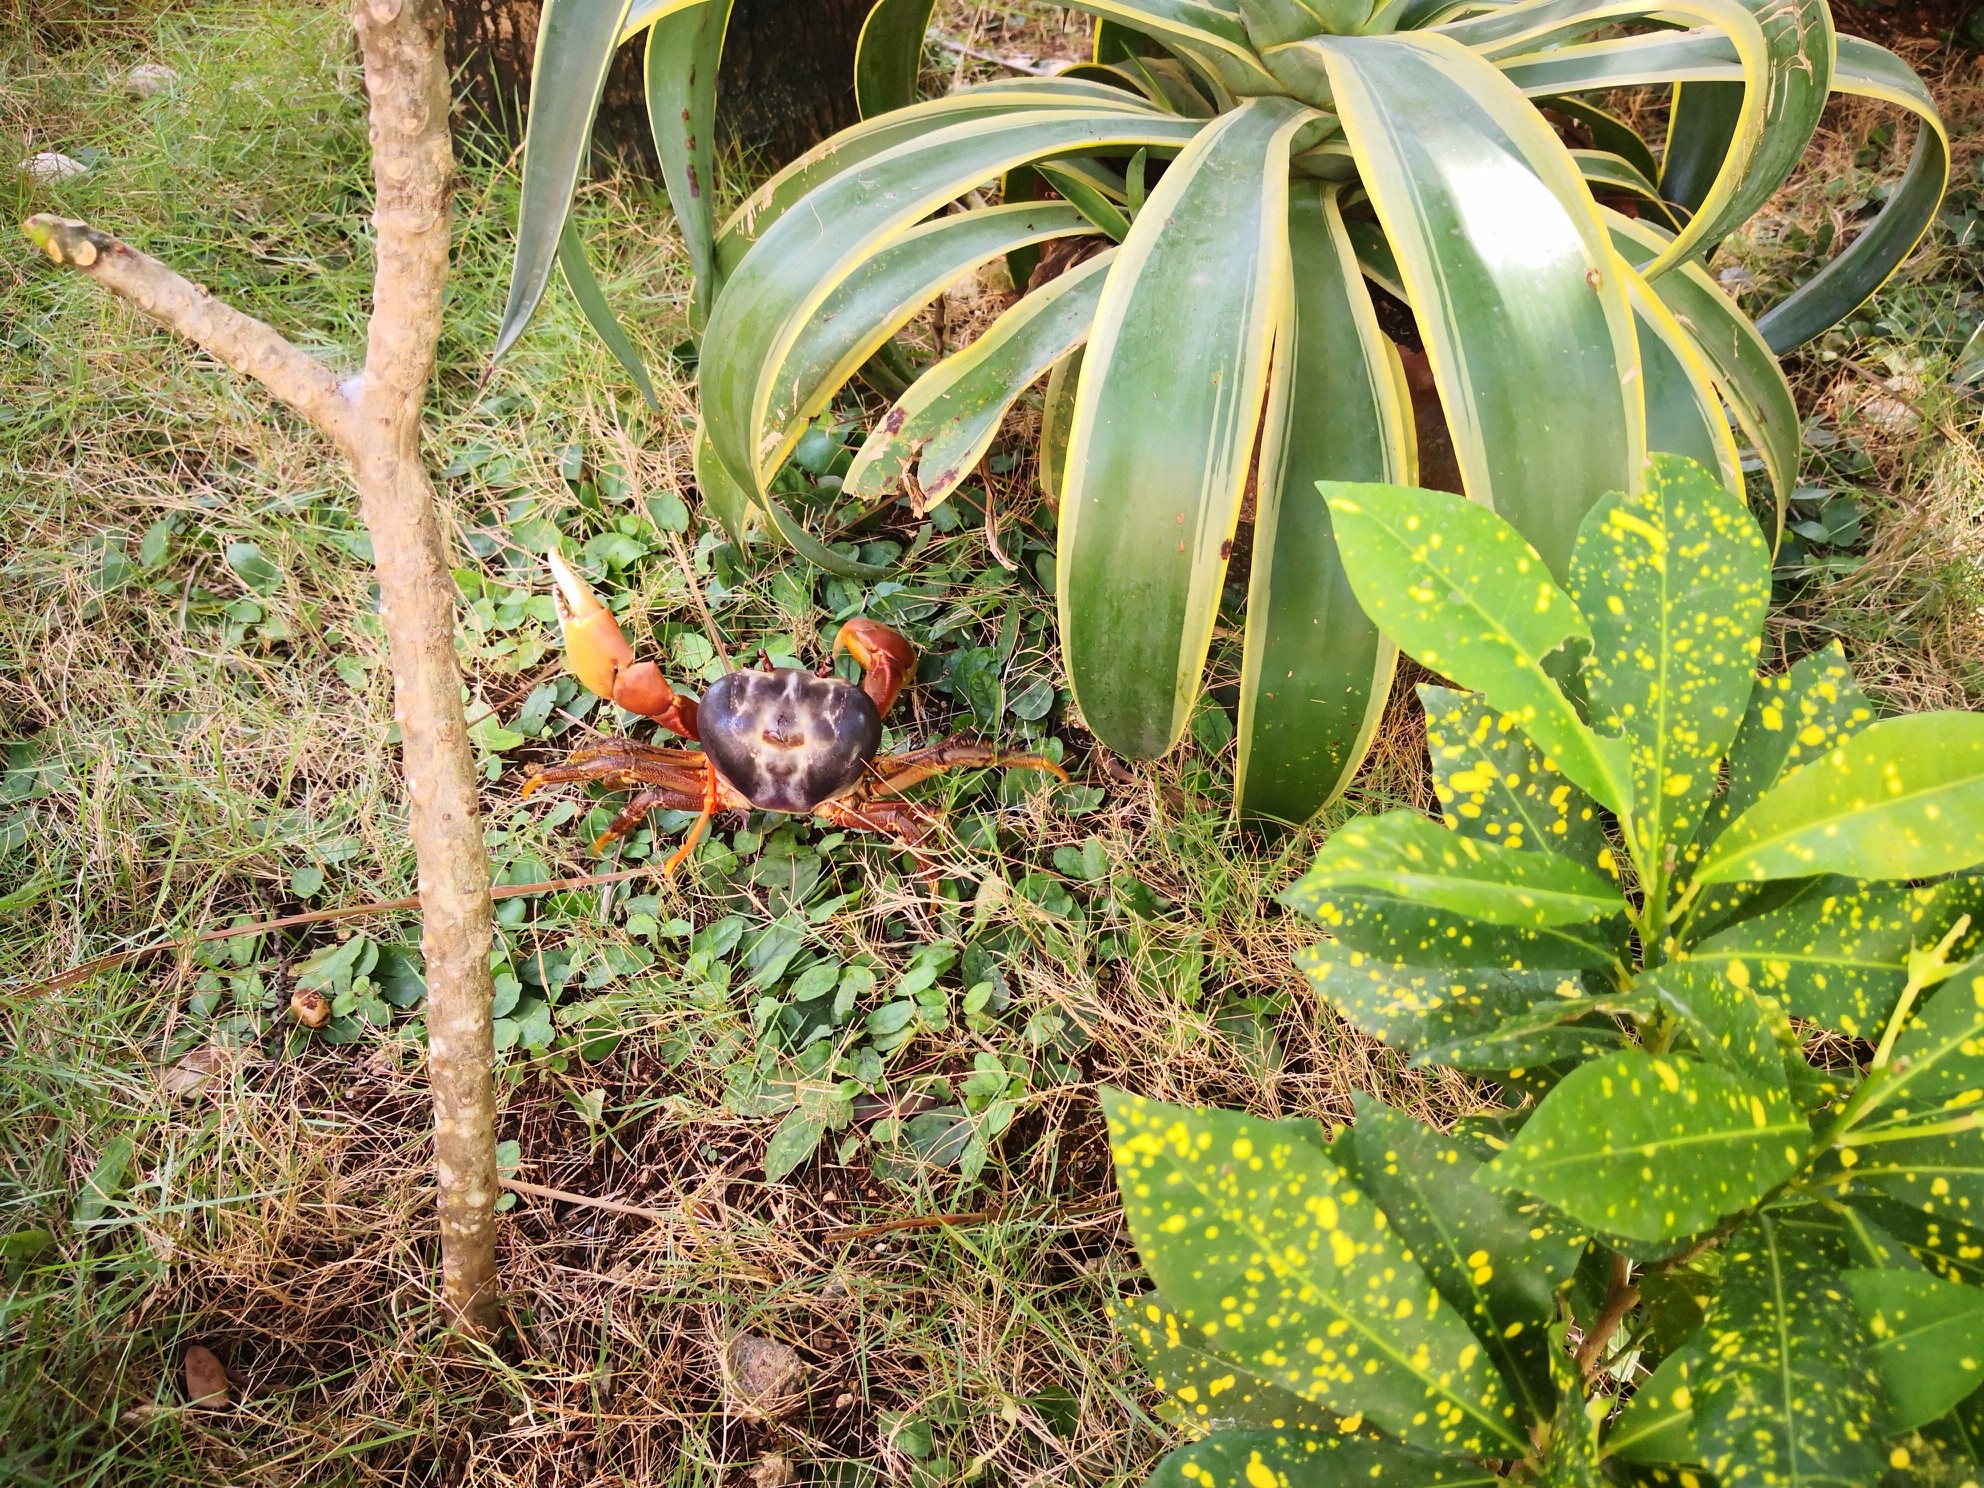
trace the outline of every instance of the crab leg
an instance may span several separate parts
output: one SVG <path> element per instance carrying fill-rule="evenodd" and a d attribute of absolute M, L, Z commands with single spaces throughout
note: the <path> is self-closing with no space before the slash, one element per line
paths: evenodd
<path fill-rule="evenodd" d="M 875 779 L 856 788 L 853 796 L 861 802 L 877 802 L 899 796 L 907 788 L 948 770 L 963 768 L 1035 769 L 1052 775 L 1065 783 L 1069 778 L 1064 768 L 1042 755 L 1008 753 L 978 741 L 951 739 L 919 750 L 879 757 L 872 762 Z"/>
<path fill-rule="evenodd" d="M 669 878 L 694 849 L 707 831 L 719 804 L 718 777 L 713 767 L 704 770 L 704 785 L 700 803 L 700 813 L 678 848 L 665 862 L 661 871 L 662 878 Z"/>
<path fill-rule="evenodd" d="M 698 740 L 696 702 L 676 694 L 653 662 L 636 661 L 634 652 L 612 614 L 577 573 L 554 551 L 546 554 L 554 581 L 554 601 L 560 622 L 568 667 L 582 684 L 597 695 L 685 737 Z"/>

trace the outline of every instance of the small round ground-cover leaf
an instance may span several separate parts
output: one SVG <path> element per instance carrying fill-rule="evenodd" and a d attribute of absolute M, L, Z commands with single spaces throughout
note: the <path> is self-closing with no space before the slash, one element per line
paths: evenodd
<path fill-rule="evenodd" d="M 1501 1481 L 1492 1470 L 1455 1457 L 1442 1457 L 1389 1442 L 1360 1437 L 1319 1438 L 1286 1431 L 1224 1431 L 1177 1448 L 1161 1461 L 1143 1488 L 1367 1488 L 1487 1488 Z"/>
<path fill-rule="evenodd" d="M 1197 1342 L 1331 1410 L 1355 1427 L 1365 1422 L 1430 1452 L 1514 1456 L 1524 1443 L 1514 1402 L 1479 1341 L 1421 1270 L 1374 1203 L 1323 1150 L 1283 1125 L 1228 1111 L 1188 1109 L 1105 1089 L 1102 1095 L 1125 1213 L 1144 1267 Z"/>
<path fill-rule="evenodd" d="M 1627 905 L 1615 888 L 1595 870 L 1556 854 L 1527 852 L 1455 833 L 1413 811 L 1401 810 L 1354 822 L 1335 831 L 1318 855 L 1303 884 L 1320 891 L 1344 889 L 1383 893 L 1492 924 L 1533 928 L 1588 923 L 1624 913 Z"/>
<path fill-rule="evenodd" d="M 1854 1302 L 1841 1278 L 1818 1249 L 1785 1232 L 1772 1212 L 1754 1216 L 1727 1244 L 1721 1281 L 1703 1328 L 1709 1355 L 1695 1394 L 1695 1438 L 1703 1462 L 1725 1488 L 1753 1485 L 1873 1485 L 1882 1475 L 1888 1454 L 1880 1445 L 1886 1409 Z"/>
<path fill-rule="evenodd" d="M 1731 1070 L 1685 1058 L 1628 1048 L 1577 1068 L 1552 1090 L 1509 1147 L 1481 1176 L 1484 1182 L 1537 1195 L 1596 1230 L 1637 1240 L 1656 1241 L 1692 1235 L 1758 1199 L 1797 1168 L 1810 1138 L 1805 1122 L 1782 1091 L 1763 1090 Z"/>
<path fill-rule="evenodd" d="M 1915 1429 L 1944 1414 L 1984 1382 L 1984 1290 L 1939 1279 L 1921 1271 L 1857 1269 L 1844 1272 L 1841 1278 L 1858 1307 L 1873 1345 L 1873 1362 L 1885 1388 L 1890 1410 L 1889 1429 L 1896 1432 Z"/>
<path fill-rule="evenodd" d="M 1928 878 L 1962 869 L 1984 859 L 1984 714 L 1947 711 L 1900 716 L 1875 723 L 1777 784 L 1715 841 L 1695 878 L 1704 883 L 1765 880 L 1835 873 L 1863 879 Z"/>

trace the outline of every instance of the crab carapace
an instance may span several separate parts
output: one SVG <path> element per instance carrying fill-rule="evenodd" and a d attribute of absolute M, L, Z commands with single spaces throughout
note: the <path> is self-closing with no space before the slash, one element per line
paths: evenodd
<path fill-rule="evenodd" d="M 698 818 L 661 871 L 670 876 L 695 848 L 715 812 L 752 809 L 815 816 L 841 827 L 887 834 L 912 852 L 927 877 L 934 867 L 923 849 L 941 822 L 940 814 L 903 796 L 906 789 L 948 769 L 983 767 L 1033 769 L 1067 780 L 1061 766 L 1039 754 L 1011 753 L 963 737 L 896 754 L 881 754 L 882 721 L 915 667 L 915 652 L 902 635 L 864 617 L 846 621 L 836 636 L 835 651 L 848 650 L 864 670 L 858 687 L 823 671 L 765 667 L 730 671 L 709 686 L 699 703 L 676 692 L 652 662 L 638 660 L 611 612 L 557 553 L 548 554 L 568 667 L 588 690 L 703 747 L 699 750 L 665 747 L 616 736 L 581 745 L 560 765 L 534 767 L 521 789 L 524 799 L 546 785 L 592 781 L 632 795 L 593 846 L 601 852 L 655 809 L 695 811 Z"/>

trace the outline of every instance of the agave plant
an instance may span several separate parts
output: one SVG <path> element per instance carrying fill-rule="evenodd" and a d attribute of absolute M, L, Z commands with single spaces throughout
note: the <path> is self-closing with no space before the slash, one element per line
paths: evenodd
<path fill-rule="evenodd" d="M 842 489 L 874 502 L 907 485 L 920 509 L 944 498 L 971 472 L 1019 395 L 1047 375 L 1044 460 L 1059 500 L 1058 604 L 1067 664 L 1085 723 L 1116 751 L 1151 758 L 1179 739 L 1197 698 L 1240 521 L 1251 505 L 1252 548 L 1239 710 L 1238 806 L 1248 814 L 1300 821 L 1326 803 L 1361 759 L 1386 693 L 1395 652 L 1347 591 L 1317 479 L 1413 482 L 1417 443 L 1397 348 L 1380 327 L 1373 285 L 1411 309 L 1470 496 L 1510 519 L 1561 578 L 1581 516 L 1604 491 L 1629 488 L 1648 450 L 1691 455 L 1742 491 L 1742 441 L 1759 453 L 1779 512 L 1796 471 L 1797 412 L 1774 358 L 1861 304 L 1911 248 L 1934 214 L 1947 174 L 1947 142 L 1926 89 L 1891 52 L 1835 33 L 1825 0 L 1078 0 L 1100 18 L 1097 61 L 1058 78 L 1000 81 L 874 116 L 801 158 L 756 192 L 717 234 L 711 256 L 722 281 L 701 355 L 704 494 L 733 530 L 755 517 L 822 567 L 861 578 L 876 572 L 798 525 L 772 484 L 810 419 L 935 296 L 1000 255 L 1023 257 L 1056 237 L 1107 236 L 1107 250 L 1027 292 L 973 344 L 924 371 L 869 435 Z M 1912 161 L 1880 213 L 1826 268 L 1754 325 L 1720 292 L 1700 261 L 1787 179 L 1834 91 L 1887 100 L 1922 120 Z M 1671 89 L 1671 128 L 1661 153 L 1595 100 L 1623 87 Z"/>
<path fill-rule="evenodd" d="M 521 336 L 546 291 L 554 265 L 563 272 L 588 321 L 652 403 L 654 395 L 642 361 L 608 304 L 577 236 L 569 228 L 569 211 L 613 58 L 620 46 L 645 37 L 644 78 L 650 124 L 670 199 L 691 262 L 697 318 L 705 314 L 714 288 L 714 143 L 717 76 L 733 0 L 545 0 L 539 20 L 528 113 L 516 256 L 495 352 L 498 357 Z M 874 0 L 860 39 L 854 85 L 863 117 L 913 102 L 922 42 L 934 0 Z"/>

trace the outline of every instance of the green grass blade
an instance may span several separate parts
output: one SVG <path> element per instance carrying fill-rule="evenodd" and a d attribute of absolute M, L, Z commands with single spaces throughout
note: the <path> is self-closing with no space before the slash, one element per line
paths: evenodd
<path fill-rule="evenodd" d="M 1071 433 L 1060 521 L 1057 586 L 1061 629 L 1071 681 L 1088 726 L 1112 749 L 1133 757 L 1156 757 L 1176 743 L 1196 702 L 1265 393 L 1272 339 L 1290 290 L 1286 229 L 1289 143 L 1310 113 L 1290 99 L 1270 97 L 1250 100 L 1208 124 L 1153 191 L 1109 273 L 1085 355 Z"/>

